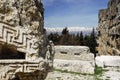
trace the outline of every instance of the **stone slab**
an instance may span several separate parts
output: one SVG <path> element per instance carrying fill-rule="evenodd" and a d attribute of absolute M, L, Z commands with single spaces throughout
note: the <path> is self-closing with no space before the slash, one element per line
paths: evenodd
<path fill-rule="evenodd" d="M 97 66 L 103 67 L 107 66 L 110 67 L 108 66 L 114 67 L 118 67 L 116 66 L 120 67 L 120 56 L 97 56 L 95 59 L 96 65 L 99 65 Z"/>
<path fill-rule="evenodd" d="M 87 61 L 73 60 L 67 60 L 55 59 L 54 62 L 54 68 L 56 69 L 65 70 L 73 72 L 81 73 L 90 74 L 94 74 L 94 70 L 95 66 L 94 61 Z"/>

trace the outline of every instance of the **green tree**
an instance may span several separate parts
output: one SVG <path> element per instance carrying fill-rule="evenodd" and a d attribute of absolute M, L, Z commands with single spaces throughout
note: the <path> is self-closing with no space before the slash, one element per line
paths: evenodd
<path fill-rule="evenodd" d="M 89 44 L 90 50 L 93 54 L 94 52 L 95 57 L 97 52 L 96 48 L 97 46 L 96 35 L 94 27 L 90 35 L 90 39 L 89 42 L 90 40 Z"/>
<path fill-rule="evenodd" d="M 60 41 L 60 45 L 69 45 L 69 31 L 66 26 L 62 31 L 62 33 Z"/>
<path fill-rule="evenodd" d="M 67 27 L 65 27 L 62 31 L 62 35 L 70 34 L 69 33 L 69 31 Z"/>
<path fill-rule="evenodd" d="M 88 46 L 89 48 L 90 40 L 90 36 L 89 35 L 85 35 L 84 40 L 84 46 Z"/>
<path fill-rule="evenodd" d="M 53 33 L 51 33 L 48 35 L 48 39 L 53 41 Z"/>
<path fill-rule="evenodd" d="M 79 33 L 77 33 L 76 37 L 75 35 L 75 40 L 76 44 L 74 45 L 80 45 L 80 39 L 79 41 L 80 37 Z"/>
<path fill-rule="evenodd" d="M 72 34 L 70 35 L 69 36 L 69 45 L 79 45 L 79 37 L 76 36 L 78 35 Z"/>
<path fill-rule="evenodd" d="M 60 40 L 60 35 L 57 33 L 51 33 L 48 35 L 48 39 L 54 41 L 52 42 L 56 45 L 58 45 Z"/>
<path fill-rule="evenodd" d="M 84 38 L 82 30 L 80 33 L 79 42 L 80 40 L 80 45 L 83 46 L 84 44 Z"/>

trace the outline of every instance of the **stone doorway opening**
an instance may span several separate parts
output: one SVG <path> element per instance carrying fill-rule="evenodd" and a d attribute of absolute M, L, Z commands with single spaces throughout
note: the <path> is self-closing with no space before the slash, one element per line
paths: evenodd
<path fill-rule="evenodd" d="M 4 43 L 6 44 L 1 44 L 0 42 L 0 59 L 25 59 L 25 53 L 23 52 L 18 51 L 16 46 L 8 44 Z"/>

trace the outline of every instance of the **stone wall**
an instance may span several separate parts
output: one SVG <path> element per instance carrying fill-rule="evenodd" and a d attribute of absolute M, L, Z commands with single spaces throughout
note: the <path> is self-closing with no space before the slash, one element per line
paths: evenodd
<path fill-rule="evenodd" d="M 99 44 L 98 49 L 98 53 L 101 55 L 120 55 L 120 0 L 110 0 L 108 4 L 108 8 L 107 9 L 103 9 L 99 11 L 99 24 L 98 31 L 99 37 L 98 42 Z"/>
<path fill-rule="evenodd" d="M 44 75 L 47 75 L 49 69 L 51 69 L 53 62 L 54 51 L 52 51 L 53 49 L 53 45 L 51 42 L 49 43 L 46 37 L 45 31 L 43 27 L 44 25 L 44 9 L 41 0 L 0 0 L 0 56 L 3 56 L 3 54 L 8 52 L 10 54 L 5 56 L 8 56 L 6 57 L 2 57 L 0 58 L 5 60 L 0 60 L 0 72 L 0 80 L 9 80 L 13 79 L 13 80 L 17 78 L 17 80 L 42 80 L 45 78 Z M 17 58 L 15 55 L 19 53 L 24 54 L 25 56 L 24 60 L 16 60 Z M 8 49 L 10 51 L 4 51 Z M 29 77 L 33 76 L 32 77 L 32 78 Z M 9 60 L 12 59 L 14 60 Z"/>
<path fill-rule="evenodd" d="M 0 42 L 3 44 L 8 44 L 16 46 L 16 48 L 18 51 L 25 52 L 26 54 L 26 59 L 32 58 L 29 56 L 31 56 L 35 53 L 39 53 L 39 52 L 40 48 L 39 45 L 43 46 L 43 47 L 47 45 L 46 40 L 45 42 L 45 37 L 43 33 L 43 15 L 43 11 L 44 11 L 42 3 L 37 0 L 18 0 L 20 1 L 14 0 L 1 0 L 0 3 Z M 40 49 L 42 50 L 44 49 Z"/>

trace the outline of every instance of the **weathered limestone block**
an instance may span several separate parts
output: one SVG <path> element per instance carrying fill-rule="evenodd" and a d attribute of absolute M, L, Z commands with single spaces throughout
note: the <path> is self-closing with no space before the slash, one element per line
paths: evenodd
<path fill-rule="evenodd" d="M 120 55 L 120 0 L 110 0 L 108 4 L 108 8 L 107 9 L 103 9 L 99 11 L 99 25 L 98 29 L 99 37 L 98 42 L 99 44 L 98 49 L 98 53 L 101 55 Z"/>
<path fill-rule="evenodd" d="M 90 53 L 90 51 L 88 47 L 84 46 L 55 46 L 55 50 L 57 54 L 62 54 L 75 55 L 79 55 L 87 53 Z"/>
<path fill-rule="evenodd" d="M 54 66 L 53 66 L 55 69 L 64 70 L 72 72 L 74 72 L 86 74 L 94 74 L 95 65 L 94 60 L 94 54 L 92 53 L 90 53 L 90 51 L 88 47 L 84 46 L 55 46 L 55 55 Z"/>
<path fill-rule="evenodd" d="M 49 43 L 46 37 L 45 31 L 43 27 L 44 25 L 44 9 L 41 0 L 0 0 L 0 59 L 3 59 L 1 60 L 0 61 L 0 80 L 44 80 L 49 70 L 50 69 L 51 69 L 53 64 L 54 52 L 53 45 L 51 42 Z"/>
<path fill-rule="evenodd" d="M 96 64 L 101 67 L 120 67 L 120 57 L 118 56 L 97 56 L 95 60 Z"/>
<path fill-rule="evenodd" d="M 75 72 L 83 74 L 94 74 L 95 65 L 94 61 L 89 61 L 75 60 L 65 60 L 59 59 L 55 59 L 54 62 L 54 68 L 60 70 L 66 71 Z"/>

